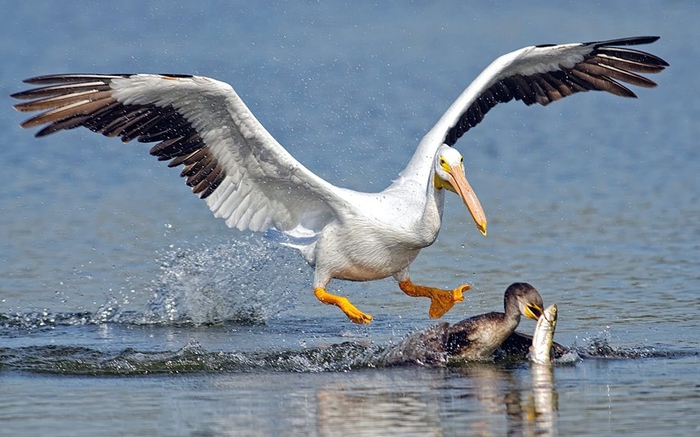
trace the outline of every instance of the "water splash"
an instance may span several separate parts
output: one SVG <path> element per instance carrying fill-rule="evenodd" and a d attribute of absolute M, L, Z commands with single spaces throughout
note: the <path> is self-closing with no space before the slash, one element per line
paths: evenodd
<path fill-rule="evenodd" d="M 670 357 L 678 354 L 670 351 L 659 351 L 654 348 L 642 346 L 636 347 L 615 347 L 610 344 L 609 338 L 605 337 L 595 337 L 588 340 L 586 345 L 582 347 L 575 346 L 571 349 L 575 351 L 583 358 L 594 358 L 625 359 L 649 358 L 660 357 Z"/>
<path fill-rule="evenodd" d="M 581 356 L 574 350 L 565 353 L 561 356 L 554 359 L 551 363 L 558 365 L 572 365 L 581 360 Z"/>
<path fill-rule="evenodd" d="M 94 323 L 94 318 L 92 313 L 88 312 L 62 313 L 52 313 L 46 310 L 39 312 L 35 312 L 8 314 L 0 314 L 0 328 L 6 331 L 20 331 L 35 330 L 45 328 L 52 328 L 56 326 L 66 325 L 77 326 Z"/>
<path fill-rule="evenodd" d="M 296 252 L 255 236 L 248 236 L 222 243 L 205 245 L 202 249 L 177 249 L 164 253 L 161 257 L 161 275 L 153 281 L 152 290 L 154 296 L 147 308 L 140 316 L 140 323 L 181 323 L 199 325 L 229 322 L 261 324 L 293 305 L 293 296 L 310 282 L 311 269 L 306 266 Z"/>
<path fill-rule="evenodd" d="M 160 273 L 145 291 L 153 296 L 142 310 L 122 310 L 122 303 L 118 297 L 109 294 L 102 305 L 94 312 L 54 313 L 49 310 L 34 312 L 10 314 L 0 314 L 0 328 L 6 329 L 36 330 L 68 325 L 73 326 L 109 323 L 141 325 L 207 325 L 231 322 L 242 324 L 262 324 L 294 306 L 294 298 L 299 290 L 307 289 L 311 280 L 311 270 L 293 250 L 282 247 L 252 234 L 222 243 L 205 243 L 200 247 L 184 249 L 169 249 L 160 255 Z"/>

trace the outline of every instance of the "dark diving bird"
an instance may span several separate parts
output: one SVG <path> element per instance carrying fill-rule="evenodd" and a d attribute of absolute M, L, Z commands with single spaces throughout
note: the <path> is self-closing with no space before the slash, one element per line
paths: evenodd
<path fill-rule="evenodd" d="M 455 324 L 443 323 L 410 335 L 394 347 L 391 347 L 384 352 L 381 362 L 386 365 L 414 363 L 425 365 L 439 365 L 451 362 L 491 360 L 498 349 L 514 334 L 522 315 L 536 321 L 543 313 L 544 304 L 540 293 L 529 283 L 513 283 L 506 290 L 504 296 L 504 312 L 490 312 L 469 318 Z"/>

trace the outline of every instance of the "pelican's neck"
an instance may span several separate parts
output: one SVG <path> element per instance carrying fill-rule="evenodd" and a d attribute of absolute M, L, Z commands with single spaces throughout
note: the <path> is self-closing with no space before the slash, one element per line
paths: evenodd
<path fill-rule="evenodd" d="M 422 206 L 422 211 L 416 222 L 411 223 L 419 240 L 417 244 L 421 247 L 426 247 L 434 242 L 440 229 L 444 204 L 444 189 L 437 190 L 434 180 L 435 174 L 434 168 L 435 156 L 439 147 L 435 147 L 429 139 L 429 135 L 426 135 L 406 167 L 385 191 L 409 192 L 413 194 L 416 207 L 414 211 L 421 211 L 418 208 L 420 199 L 426 199 Z"/>
<path fill-rule="evenodd" d="M 438 189 L 435 184 L 434 179 L 435 175 L 433 170 L 427 184 L 426 191 L 426 214 L 428 209 L 434 209 L 437 213 L 441 220 L 444 206 L 444 199 L 445 189 Z"/>
<path fill-rule="evenodd" d="M 400 174 L 400 176 L 409 179 L 413 179 L 421 182 L 428 180 L 430 186 L 434 185 L 432 178 L 434 172 L 433 167 L 434 162 L 437 151 L 442 144 L 442 139 L 438 129 L 434 128 L 424 136 L 406 167 Z"/>
<path fill-rule="evenodd" d="M 444 189 L 437 189 L 433 180 L 435 172 L 431 170 L 426 188 L 426 199 L 422 215 L 418 224 L 418 229 L 427 243 L 427 245 L 432 244 L 437 237 L 438 232 L 441 226 L 442 217 L 444 206 Z"/>

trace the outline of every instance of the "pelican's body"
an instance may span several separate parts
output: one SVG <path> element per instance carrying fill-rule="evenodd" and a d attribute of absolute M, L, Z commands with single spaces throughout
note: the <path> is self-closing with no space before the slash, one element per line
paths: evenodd
<path fill-rule="evenodd" d="M 332 276 L 340 279 L 359 280 L 373 280 L 388 277 L 405 268 L 416 258 L 420 250 L 434 242 L 440 229 L 444 192 L 435 190 L 428 185 L 405 180 L 380 193 L 365 193 L 347 192 L 348 207 L 340 220 L 329 223 L 320 234 L 316 242 L 304 247 L 302 251 L 309 262 L 316 266 L 317 272 L 325 267 L 333 270 Z"/>
<path fill-rule="evenodd" d="M 656 84 L 632 72 L 656 73 L 668 64 L 648 53 L 611 46 L 644 44 L 656 41 L 656 37 L 635 37 L 605 42 L 527 47 L 503 56 L 492 63 L 460 96 L 421 141 L 406 168 L 390 186 L 380 193 L 361 193 L 334 186 L 314 174 L 297 161 L 267 132 L 228 84 L 199 76 L 136 74 L 112 75 L 51 75 L 26 80 L 41 87 L 12 95 L 30 101 L 14 105 L 19 111 L 45 111 L 21 124 L 25 127 L 43 126 L 37 136 L 82 126 L 108 136 L 119 136 L 124 141 L 157 142 L 150 152 L 161 160 L 170 160 L 169 166 L 184 166 L 182 173 L 195 194 L 204 199 L 215 216 L 225 219 L 228 225 L 243 230 L 267 232 L 283 244 L 297 248 L 315 269 L 314 292 L 320 301 L 338 306 L 353 322 L 366 323 L 372 319 L 344 298 L 325 291 L 331 278 L 365 281 L 394 276 L 405 294 L 431 298 L 430 316 L 439 317 L 461 300 L 466 284 L 449 291 L 412 284 L 408 269 L 422 248 L 434 243 L 441 225 L 445 189 L 459 194 L 479 229 L 486 236 L 486 217 L 465 176 L 461 155 L 451 147 L 467 130 L 479 123 L 487 111 L 499 103 L 514 99 L 542 105 L 579 91 L 600 90 L 634 98 L 634 94 L 615 80 L 651 87 Z"/>

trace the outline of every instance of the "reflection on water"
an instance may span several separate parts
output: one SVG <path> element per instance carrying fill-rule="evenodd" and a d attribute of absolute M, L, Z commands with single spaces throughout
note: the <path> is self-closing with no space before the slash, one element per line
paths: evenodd
<path fill-rule="evenodd" d="M 556 436 L 556 394 L 553 389 L 551 368 L 540 366 L 532 368 L 532 384 L 528 386 L 526 375 L 516 374 L 524 371 L 503 368 L 493 364 L 475 364 L 456 372 L 444 370 L 433 372 L 428 376 L 405 369 L 382 372 L 360 372 L 350 377 L 343 375 L 318 386 L 315 396 L 316 405 L 307 405 L 310 410 L 317 410 L 315 421 L 321 436 L 376 435 L 377 430 L 382 430 L 382 435 L 421 436 L 467 435 L 486 436 Z M 298 411 L 298 415 L 303 417 L 310 413 Z"/>
<path fill-rule="evenodd" d="M 441 399 L 439 387 L 434 387 L 430 390 L 421 385 L 408 387 L 400 384 L 406 382 L 393 378 L 393 373 L 375 372 L 371 374 L 365 374 L 363 380 L 340 378 L 320 388 L 316 396 L 318 404 L 318 429 L 323 436 L 371 435 L 379 428 L 388 434 L 409 435 L 440 436 L 444 435 L 441 425 L 440 414 Z"/>
<path fill-rule="evenodd" d="M 534 425 L 534 435 L 553 436 L 556 424 L 556 414 L 558 407 L 558 401 L 556 392 L 554 390 L 552 367 L 551 365 L 537 364 L 531 364 L 532 380 L 532 416 L 527 417 L 533 419 Z"/>
<path fill-rule="evenodd" d="M 484 420 L 471 422 L 470 435 L 500 435 L 498 415 L 503 414 L 507 431 L 508 436 L 549 436 L 556 435 L 557 396 L 553 382 L 552 365 L 531 365 L 528 384 L 528 375 L 521 370 L 509 369 L 487 364 L 473 364 L 466 368 L 462 375 L 469 377 L 473 382 L 480 414 L 484 416 Z"/>
<path fill-rule="evenodd" d="M 321 436 L 371 436 L 378 435 L 421 436 L 471 435 L 484 436 L 513 436 L 556 435 L 556 405 L 552 403 L 535 405 L 536 395 L 543 399 L 557 399 L 551 388 L 548 395 L 522 383 L 527 377 L 527 368 L 508 369 L 489 364 L 479 364 L 457 372 L 442 369 L 429 372 L 420 372 L 410 368 L 360 371 L 349 374 L 326 374 L 306 377 L 300 386 L 304 387 L 284 396 L 284 405 L 277 405 L 276 409 L 285 413 L 277 423 L 259 412 L 254 425 L 259 429 L 271 432 L 282 429 L 291 434 L 300 423 L 311 424 Z M 251 407 L 238 405 L 219 415 L 216 426 L 210 431 L 234 430 Z M 256 393 L 248 393 L 249 386 L 235 380 L 225 384 L 228 391 L 233 388 L 250 396 L 248 402 L 255 407 L 258 399 Z M 281 382 L 275 376 L 271 376 L 272 384 Z M 258 390 L 265 391 L 269 386 L 265 384 Z"/>

